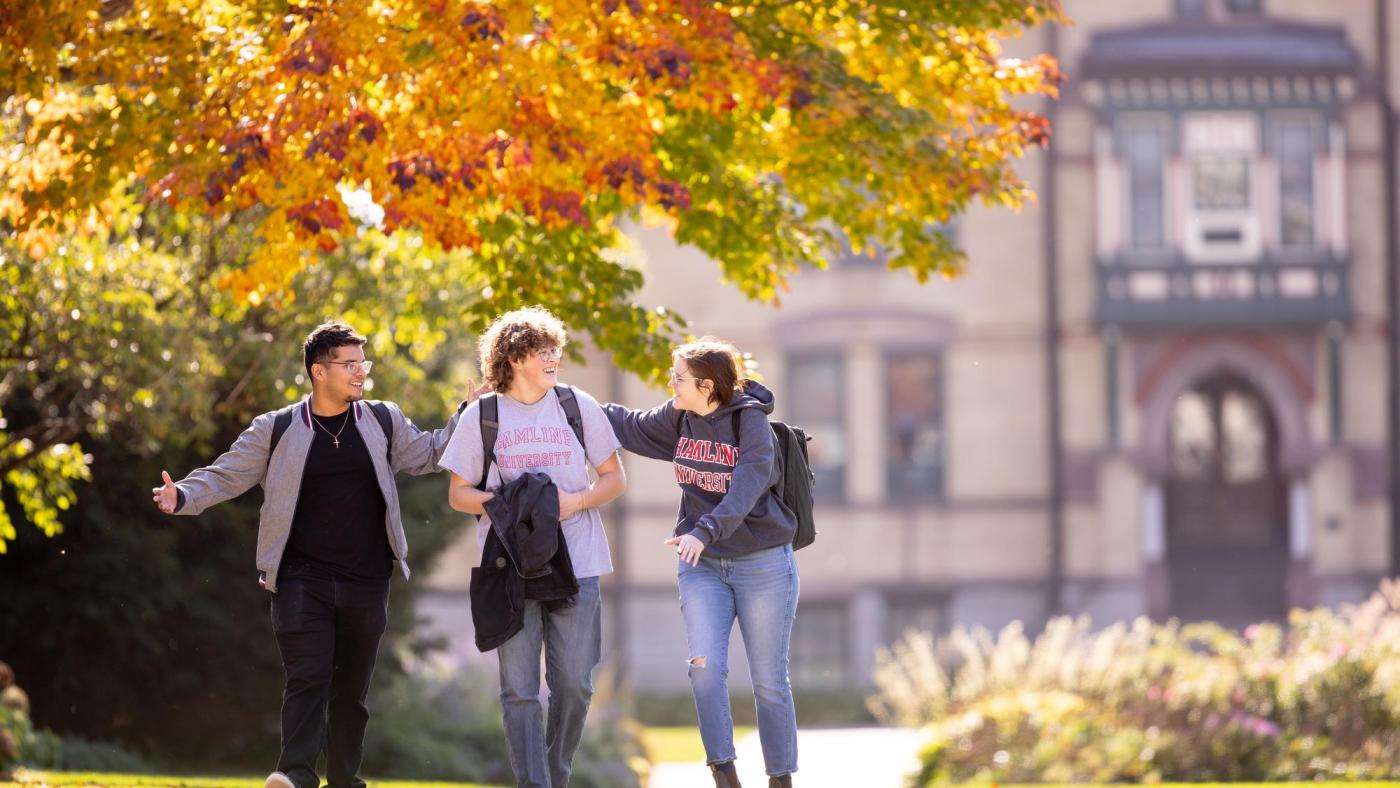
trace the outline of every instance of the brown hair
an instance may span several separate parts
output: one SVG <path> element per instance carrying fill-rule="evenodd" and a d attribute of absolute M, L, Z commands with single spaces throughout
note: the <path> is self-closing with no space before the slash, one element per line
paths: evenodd
<path fill-rule="evenodd" d="M 505 393 L 513 381 L 512 361 L 522 361 L 532 354 L 542 350 L 562 349 L 567 341 L 567 334 L 562 322 L 543 307 L 528 307 L 506 313 L 496 318 L 479 340 L 478 348 L 484 380 L 498 392 Z"/>
<path fill-rule="evenodd" d="M 678 347 L 672 353 L 674 359 L 683 360 L 692 376 L 699 380 L 711 380 L 713 387 L 708 398 L 708 402 L 716 402 L 721 406 L 726 405 L 744 379 L 742 355 L 734 345 L 712 336 L 707 336 Z"/>
<path fill-rule="evenodd" d="M 308 378 L 312 378 L 311 368 L 313 364 L 326 362 L 333 358 L 335 348 L 346 346 L 363 346 L 367 340 L 347 325 L 339 322 L 326 322 L 313 330 L 307 337 L 303 345 L 304 363 Z"/>

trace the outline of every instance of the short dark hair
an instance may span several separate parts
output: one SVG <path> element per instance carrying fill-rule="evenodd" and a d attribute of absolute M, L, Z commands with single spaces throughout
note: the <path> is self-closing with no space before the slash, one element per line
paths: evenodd
<path fill-rule="evenodd" d="M 347 325 L 336 321 L 331 321 L 316 327 L 307 337 L 304 344 L 304 365 L 309 379 L 312 377 L 311 368 L 313 364 L 326 362 L 331 359 L 335 348 L 352 345 L 363 346 L 367 341 L 366 337 L 359 334 Z"/>
<path fill-rule="evenodd" d="M 713 386 L 708 398 L 708 402 L 716 402 L 721 406 L 727 405 L 744 378 L 742 356 L 736 347 L 730 343 L 711 336 L 705 336 L 696 341 L 677 347 L 673 352 L 673 358 L 683 360 L 692 376 L 698 380 L 710 380 Z"/>

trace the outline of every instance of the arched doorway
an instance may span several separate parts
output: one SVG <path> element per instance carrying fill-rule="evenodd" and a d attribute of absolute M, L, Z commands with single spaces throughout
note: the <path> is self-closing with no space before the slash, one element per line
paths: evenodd
<path fill-rule="evenodd" d="M 1237 627 L 1256 621 L 1283 618 L 1287 605 L 1288 547 L 1287 482 L 1279 468 L 1278 429 L 1268 402 L 1252 384 L 1235 374 L 1221 372 L 1208 376 L 1178 396 L 1172 404 L 1168 424 L 1169 463 L 1166 486 L 1166 559 L 1169 582 L 1169 614 L 1185 621 L 1210 620 Z"/>

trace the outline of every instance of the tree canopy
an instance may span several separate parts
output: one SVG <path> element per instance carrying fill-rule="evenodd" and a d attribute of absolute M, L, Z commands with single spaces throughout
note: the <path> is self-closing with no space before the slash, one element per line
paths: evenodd
<path fill-rule="evenodd" d="M 975 199 L 1016 207 L 1029 197 L 1014 160 L 1048 138 L 1048 125 L 1022 98 L 1054 95 L 1060 75 L 1052 58 L 1010 59 L 1000 42 L 1028 26 L 1061 20 L 1060 0 L 768 0 L 730 3 L 695 0 L 362 0 L 50 0 L 0 5 L 0 254 L 0 482 L 31 521 L 50 531 L 87 472 L 78 438 L 102 439 L 114 422 L 134 425 L 130 434 L 160 434 L 160 420 L 141 417 L 248 407 L 238 395 L 201 384 L 236 346 L 324 315 L 354 316 L 380 335 L 383 354 L 421 363 L 454 332 L 479 331 L 496 311 L 531 302 L 550 307 L 624 368 L 659 381 L 668 342 L 686 327 L 674 310 L 635 303 L 644 277 L 612 255 L 622 221 L 645 213 L 671 222 L 677 240 L 707 252 L 726 280 L 752 298 L 777 302 L 793 272 L 821 261 L 836 239 L 894 251 L 888 263 L 919 278 L 958 271 L 963 256 L 938 228 Z M 0 513 L 0 551 L 14 529 Z M 361 284 L 353 303 L 335 283 Z"/>

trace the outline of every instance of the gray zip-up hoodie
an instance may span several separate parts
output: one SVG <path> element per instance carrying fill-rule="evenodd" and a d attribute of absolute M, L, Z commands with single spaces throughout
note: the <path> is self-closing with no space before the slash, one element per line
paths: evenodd
<path fill-rule="evenodd" d="M 747 381 L 728 403 L 705 417 L 676 409 L 671 401 L 645 412 L 610 403 L 603 407 L 623 448 L 641 456 L 672 461 L 676 479 L 683 493 L 674 535 L 691 534 L 706 544 L 706 554 L 718 557 L 735 557 L 792 542 L 797 520 L 782 500 L 777 485 L 781 482 L 783 470 L 768 416 L 774 409 L 774 395 L 759 383 Z"/>
<path fill-rule="evenodd" d="M 226 452 L 209 465 L 192 472 L 176 483 L 179 500 L 175 514 L 196 515 L 216 504 L 238 496 L 260 483 L 264 489 L 264 501 L 260 511 L 256 566 L 263 574 L 267 590 L 275 593 L 279 566 L 290 534 L 306 461 L 314 437 L 308 398 L 293 406 L 293 418 L 269 459 L 268 452 L 278 410 L 259 415 Z M 406 579 L 410 576 L 407 545 L 400 514 L 394 472 L 402 471 L 417 475 L 437 472 L 439 461 L 462 410 L 458 411 L 444 428 L 429 432 L 418 429 L 393 402 L 383 401 L 392 417 L 392 470 L 386 455 L 386 436 L 366 401 L 352 403 L 352 417 L 371 459 L 386 506 L 385 524 L 391 549 Z"/>

